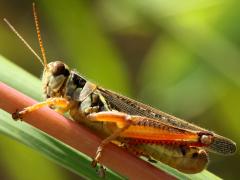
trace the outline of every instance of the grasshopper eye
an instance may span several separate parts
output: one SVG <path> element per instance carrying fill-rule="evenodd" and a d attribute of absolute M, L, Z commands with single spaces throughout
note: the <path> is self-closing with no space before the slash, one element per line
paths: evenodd
<path fill-rule="evenodd" d="M 65 77 L 68 76 L 70 75 L 68 74 L 70 74 L 68 69 L 65 67 L 64 63 L 59 62 L 55 64 L 52 70 L 53 77 L 54 76 L 64 75 Z"/>

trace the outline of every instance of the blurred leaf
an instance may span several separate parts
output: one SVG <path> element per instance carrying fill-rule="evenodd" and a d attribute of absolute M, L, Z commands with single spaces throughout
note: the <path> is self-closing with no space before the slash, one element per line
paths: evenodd
<path fill-rule="evenodd" d="M 68 55 L 71 59 L 69 61 L 73 68 L 75 68 L 80 71 L 81 74 L 85 74 L 88 78 L 92 79 L 97 80 L 97 83 L 105 86 L 115 90 L 118 90 L 126 94 L 129 93 L 128 86 L 128 73 L 125 68 L 118 53 L 107 37 L 103 32 L 97 18 L 94 15 L 94 9 L 90 5 L 92 4 L 88 1 L 71 0 L 66 3 L 62 1 L 58 1 L 58 5 L 55 6 L 56 1 L 50 0 L 52 1 L 41 1 L 44 9 L 48 12 L 48 16 L 51 20 L 53 26 L 61 39 L 62 43 L 67 50 Z M 62 9 L 70 13 L 62 13 Z M 64 29 L 62 27 L 64 23 Z M 111 83 L 114 81 L 115 83 Z"/>
<path fill-rule="evenodd" d="M 235 139 L 239 145 L 240 141 L 239 135 L 240 129 L 239 122 L 240 114 L 239 107 L 240 97 L 239 90 L 231 89 L 230 88 L 228 95 L 224 97 L 220 103 L 220 107 L 223 115 L 221 118 L 224 120 L 219 122 L 223 125 L 220 125 L 224 130 L 225 131 L 234 136 L 235 136 Z M 227 127 L 229 128 L 226 128 Z"/>
<path fill-rule="evenodd" d="M 228 88 L 225 82 L 217 77 L 215 72 L 210 69 L 205 63 L 197 60 L 197 58 L 190 53 L 177 42 L 169 38 L 160 38 L 159 40 L 149 54 L 142 70 L 143 71 L 141 79 L 143 79 L 144 85 L 142 85 L 141 96 L 144 99 L 148 99 L 150 103 L 157 107 L 161 105 L 160 109 L 165 109 L 177 115 L 182 115 L 185 117 L 190 118 L 201 114 L 214 104 L 217 100 L 221 99 Z"/>
<path fill-rule="evenodd" d="M 167 1 L 161 1 L 151 0 L 149 1 L 123 1 L 137 10 L 140 18 L 144 18 L 149 19 L 160 29 L 164 30 L 166 34 L 167 34 L 176 40 L 186 48 L 188 49 L 190 53 L 194 53 L 200 57 L 204 60 L 206 64 L 211 65 L 208 67 L 212 67 L 214 71 L 218 71 L 222 75 L 226 77 L 233 83 L 240 86 L 240 79 L 238 78 L 240 75 L 239 66 L 240 68 L 240 54 L 235 44 L 234 44 L 212 28 L 211 24 L 207 22 L 207 20 L 199 24 L 197 20 L 192 18 L 191 23 L 185 20 L 193 14 L 183 14 L 186 16 L 179 16 L 179 13 L 172 13 L 177 16 L 168 17 L 169 12 L 174 12 L 177 8 L 177 10 L 181 10 L 180 6 L 194 8 L 199 6 L 198 2 L 203 5 L 200 7 L 206 7 L 213 2 L 217 2 L 215 0 L 211 1 L 206 1 L 206 0 L 195 2 L 197 1 L 187 1 L 184 3 L 177 3 L 177 1 L 174 3 Z"/>

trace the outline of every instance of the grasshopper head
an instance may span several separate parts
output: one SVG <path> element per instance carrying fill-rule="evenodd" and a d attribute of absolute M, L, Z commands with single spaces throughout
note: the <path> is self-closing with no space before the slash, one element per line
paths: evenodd
<path fill-rule="evenodd" d="M 47 61 L 44 48 L 43 47 L 42 39 L 41 37 L 39 25 L 37 14 L 35 7 L 35 3 L 33 3 L 33 12 L 36 29 L 37 34 L 40 47 L 42 55 L 42 59 L 33 49 L 18 32 L 10 23 L 7 19 L 4 18 L 4 20 L 10 28 L 20 39 L 26 46 L 35 56 L 41 63 L 42 64 L 44 68 L 43 77 L 42 76 L 44 95 L 45 93 L 46 98 L 63 96 L 64 87 L 70 73 L 68 66 L 63 63 L 63 62 L 59 61 L 51 62 L 52 63 L 47 63 Z"/>
<path fill-rule="evenodd" d="M 56 62 L 52 62 L 48 63 L 46 67 L 44 68 L 42 80 L 43 84 L 43 91 L 45 95 L 46 98 L 53 97 L 58 97 L 63 95 L 64 93 L 65 85 L 68 78 L 70 74 L 70 71 L 67 65 L 60 61 L 54 61 Z"/>

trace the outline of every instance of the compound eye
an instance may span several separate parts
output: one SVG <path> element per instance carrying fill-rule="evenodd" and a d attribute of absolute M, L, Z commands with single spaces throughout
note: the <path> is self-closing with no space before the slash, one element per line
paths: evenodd
<path fill-rule="evenodd" d="M 52 72 L 53 76 L 59 76 L 60 75 L 69 76 L 69 74 L 70 74 L 68 69 L 66 69 L 64 64 L 62 63 L 56 63 L 53 67 L 53 68 Z"/>

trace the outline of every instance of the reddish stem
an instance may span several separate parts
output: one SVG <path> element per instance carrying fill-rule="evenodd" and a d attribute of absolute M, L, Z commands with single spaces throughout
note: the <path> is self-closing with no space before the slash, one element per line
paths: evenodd
<path fill-rule="evenodd" d="M 22 120 L 26 122 L 37 128 L 58 139 L 76 149 L 91 157 L 95 157 L 96 150 L 101 141 L 101 139 L 81 125 L 80 125 L 73 121 L 67 119 L 63 116 L 59 114 L 48 108 L 43 108 L 32 113 L 27 114 Z M 104 150 L 103 157 L 102 155 L 101 162 L 102 164 L 119 173 L 131 179 L 175 179 L 170 175 L 169 175 L 146 162 L 136 157 L 124 150 L 118 147 L 113 144 L 108 144 Z M 12 113 L 16 111 L 16 109 L 21 109 L 25 107 L 30 106 L 36 102 L 36 101 L 25 95 L 8 86 L 3 83 L 0 83 L 0 108 L 8 112 L 8 113 Z"/>

